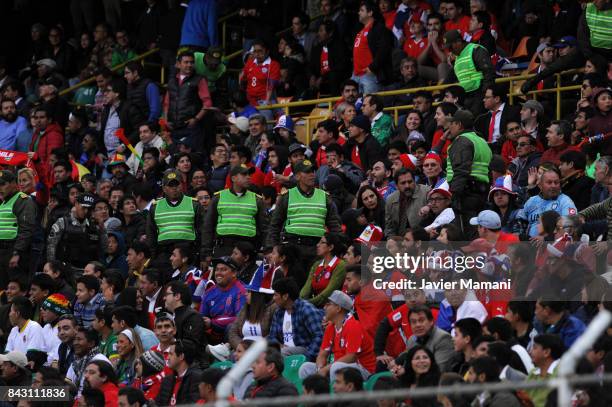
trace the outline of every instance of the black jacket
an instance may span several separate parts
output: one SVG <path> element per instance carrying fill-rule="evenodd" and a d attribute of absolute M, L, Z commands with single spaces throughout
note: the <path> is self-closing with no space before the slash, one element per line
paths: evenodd
<path fill-rule="evenodd" d="M 582 210 L 590 206 L 591 196 L 591 192 L 595 183 L 593 179 L 583 174 L 576 174 L 563 180 L 561 184 L 562 192 L 570 197 L 576 206 L 578 211 Z"/>
<path fill-rule="evenodd" d="M 323 47 L 327 45 L 328 53 L 328 58 L 330 71 L 325 78 L 329 81 L 331 94 L 339 94 L 341 91 L 340 87 L 343 80 L 350 76 L 351 67 L 349 61 L 351 60 L 349 51 L 343 40 L 336 33 L 330 39 L 327 44 L 318 44 L 313 47 L 310 60 L 310 71 L 311 75 L 317 78 L 321 76 L 320 71 L 321 65 L 320 60 Z"/>
<path fill-rule="evenodd" d="M 197 368 L 192 366 L 188 368 L 183 377 L 182 382 L 178 390 L 176 400 L 176 405 L 185 404 L 195 404 L 199 398 L 199 392 L 198 388 L 202 372 Z M 176 380 L 175 373 L 164 377 L 161 383 L 159 392 L 155 400 L 156 403 L 161 406 L 167 406 L 170 402 Z"/>
<path fill-rule="evenodd" d="M 380 84 L 389 84 L 393 79 L 393 72 L 391 55 L 394 43 L 394 36 L 391 31 L 387 29 L 383 20 L 375 21 L 368 34 L 368 45 L 372 54 L 373 60 L 369 67 L 369 68 L 376 76 Z"/>
<path fill-rule="evenodd" d="M 123 223 L 122 230 L 121 230 L 124 236 L 126 244 L 130 247 L 134 240 L 138 239 L 145 234 L 146 230 L 146 218 L 140 213 L 133 216 L 129 224 L 125 224 L 125 220 Z"/>
<path fill-rule="evenodd" d="M 345 145 L 345 157 L 347 160 L 351 160 L 353 147 L 354 148 L 357 144 L 359 148 L 359 155 L 361 163 L 361 168 L 365 171 L 369 170 L 376 162 L 381 160 L 385 157 L 383 149 L 377 140 L 373 136 L 369 135 L 365 139 L 363 143 L 359 144 L 353 139 L 350 139 Z"/>
<path fill-rule="evenodd" d="M 280 375 L 276 377 L 263 380 L 259 380 L 250 385 L 245 394 L 245 398 L 269 398 L 283 396 L 297 396 L 298 394 L 297 390 L 294 384 L 293 384 Z"/>
<path fill-rule="evenodd" d="M 500 127 L 500 134 L 504 134 L 507 123 L 510 121 L 520 122 L 520 107 L 506 103 L 501 114 Z M 477 117 L 474 123 L 474 129 L 486 140 L 488 140 L 490 121 L 491 123 L 492 112 L 489 111 Z M 501 143 L 498 149 L 501 150 Z"/>
<path fill-rule="evenodd" d="M 584 66 L 585 60 L 583 55 L 579 49 L 576 47 L 573 51 L 566 55 L 558 58 L 550 64 L 547 68 L 543 70 L 535 76 L 525 81 L 525 82 L 521 87 L 521 92 L 525 94 L 529 91 L 534 89 L 537 83 L 550 77 L 557 73 L 568 70 L 578 68 Z"/>
<path fill-rule="evenodd" d="M 196 363 L 199 363 L 200 368 L 205 368 L 208 364 L 205 352 L 207 341 L 203 320 L 201 316 L 190 306 L 184 306 L 175 310 L 174 313 L 176 329 L 176 339 L 190 339 L 195 343 L 199 353 L 196 358 Z"/>
<path fill-rule="evenodd" d="M 140 116 L 136 109 L 128 101 L 122 101 L 118 106 L 117 110 L 119 117 L 120 127 L 124 129 L 125 134 L 133 145 L 136 145 L 139 140 L 138 137 L 138 126 L 140 123 L 135 122 L 134 117 Z M 104 130 L 108 121 L 111 107 L 110 105 L 106 105 L 102 111 L 100 132 L 99 136 L 98 145 L 101 149 L 105 149 L 104 138 Z"/>

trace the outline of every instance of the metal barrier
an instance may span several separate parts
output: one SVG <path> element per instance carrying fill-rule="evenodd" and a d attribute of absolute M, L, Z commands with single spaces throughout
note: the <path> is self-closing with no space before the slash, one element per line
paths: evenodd
<path fill-rule="evenodd" d="M 532 95 L 535 97 L 540 94 L 547 93 L 557 93 L 556 110 L 556 117 L 560 120 L 561 112 L 561 92 L 579 90 L 581 85 L 576 85 L 561 87 L 561 77 L 565 75 L 575 74 L 581 72 L 581 69 L 574 69 L 555 74 L 557 78 L 557 84 L 555 88 L 529 91 L 526 95 L 513 91 L 517 88 L 512 85 L 517 81 L 522 81 L 534 77 L 536 74 L 531 74 L 508 77 L 497 78 L 495 83 L 509 83 L 509 103 L 513 104 L 514 99 L 519 96 L 527 97 Z M 329 110 L 332 110 L 333 104 L 342 98 L 340 96 L 332 97 L 300 101 L 286 103 L 284 104 L 275 104 L 256 106 L 259 110 L 282 109 L 286 115 L 290 115 L 290 108 L 310 106 L 314 107 L 327 104 Z M 447 84 L 387 91 L 377 92 L 376 94 L 380 96 L 391 96 L 404 95 L 424 91 L 434 92 L 443 90 L 449 87 L 459 85 L 455 83 L 453 84 Z M 401 106 L 394 106 L 385 108 L 386 111 L 393 111 L 396 124 L 399 110 L 406 110 L 412 108 L 412 105 L 405 105 Z"/>

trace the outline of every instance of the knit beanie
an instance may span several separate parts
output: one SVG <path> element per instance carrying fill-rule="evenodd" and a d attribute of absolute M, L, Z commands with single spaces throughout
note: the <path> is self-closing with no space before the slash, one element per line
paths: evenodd
<path fill-rule="evenodd" d="M 143 353 L 140 357 L 141 362 L 143 365 L 143 376 L 149 376 L 158 373 L 164 369 L 165 365 L 165 361 L 163 355 L 159 352 L 150 350 Z"/>
<path fill-rule="evenodd" d="M 58 293 L 54 293 L 46 298 L 43 302 L 41 306 L 42 309 L 51 311 L 60 316 L 71 313 L 71 305 L 67 298 L 62 294 Z"/>

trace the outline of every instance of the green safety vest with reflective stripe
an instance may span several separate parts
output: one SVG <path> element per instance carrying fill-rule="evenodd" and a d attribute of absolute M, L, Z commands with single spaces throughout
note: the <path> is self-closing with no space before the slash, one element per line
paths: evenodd
<path fill-rule="evenodd" d="M 248 191 L 240 197 L 232 193 L 228 188 L 219 192 L 219 199 L 217 204 L 218 220 L 217 219 L 216 233 L 222 236 L 231 235 L 235 235 L 247 237 L 252 237 L 256 235 L 256 221 L 257 207 L 256 194 L 250 191 Z"/>
<path fill-rule="evenodd" d="M 587 5 L 585 14 L 586 20 L 590 33 L 590 43 L 592 47 L 606 49 L 612 49 L 612 9 L 601 11 L 597 9 L 593 3 Z"/>
<path fill-rule="evenodd" d="M 466 46 L 455 61 L 454 68 L 455 74 L 461 87 L 463 87 L 466 92 L 471 92 L 479 89 L 483 78 L 484 77 L 482 72 L 476 70 L 472 56 L 474 49 L 482 46 L 471 43 L 466 45 Z"/>
<path fill-rule="evenodd" d="M 474 156 L 470 176 L 481 182 L 489 183 L 489 164 L 491 160 L 492 154 L 491 150 L 487 143 L 484 139 L 473 132 L 466 132 L 457 137 L 466 137 L 471 141 L 474 147 Z M 453 171 L 450 159 L 447 158 L 446 175 L 447 182 L 451 182 L 453 178 Z M 448 155 L 451 156 L 453 143 L 452 142 L 448 149 Z"/>
<path fill-rule="evenodd" d="M 160 200 L 156 203 L 154 219 L 158 229 L 158 242 L 170 240 L 185 240 L 194 241 L 196 236 L 194 223 L 195 217 L 195 211 L 193 207 L 193 198 L 184 195 L 180 204 L 175 207 L 170 206 L 165 198 Z"/>
<path fill-rule="evenodd" d="M 292 234 L 301 236 L 320 237 L 324 235 L 327 214 L 326 197 L 326 193 L 315 187 L 313 195 L 309 198 L 302 195 L 296 187 L 289 189 L 288 197 L 287 219 L 285 223 L 285 231 Z"/>
<path fill-rule="evenodd" d="M 0 205 L 0 240 L 14 240 L 17 236 L 18 232 L 18 228 L 17 217 L 13 212 L 13 208 L 15 201 L 23 195 L 21 192 L 16 192 L 10 200 L 6 201 Z"/>

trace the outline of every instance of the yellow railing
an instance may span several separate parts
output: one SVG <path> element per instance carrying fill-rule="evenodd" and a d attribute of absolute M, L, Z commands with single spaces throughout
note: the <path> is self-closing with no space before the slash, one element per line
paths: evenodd
<path fill-rule="evenodd" d="M 521 75 L 509 77 L 496 78 L 496 83 L 510 83 L 509 96 L 509 101 L 511 105 L 515 98 L 519 96 L 523 97 L 533 95 L 535 98 L 537 94 L 546 93 L 557 93 L 556 110 L 556 116 L 558 120 L 561 115 L 561 102 L 560 93 L 566 91 L 571 91 L 580 89 L 580 85 L 575 85 L 562 87 L 560 78 L 564 75 L 575 74 L 582 70 L 571 70 L 555 74 L 557 79 L 557 84 L 555 88 L 530 91 L 525 95 L 514 91 L 517 89 L 512 85 L 517 81 L 523 81 L 536 75 L 533 74 Z M 290 109 L 300 107 L 326 105 L 331 112 L 334 103 L 342 98 L 339 96 L 332 97 L 292 102 L 281 104 L 274 104 L 257 106 L 258 110 L 282 109 L 285 114 L 290 114 Z M 404 95 L 424 91 L 434 92 L 443 90 L 449 87 L 459 85 L 455 83 L 414 88 L 378 92 L 377 95 L 382 96 L 391 96 Z M 386 111 L 393 111 L 397 123 L 398 110 L 407 110 L 413 107 L 411 104 L 406 106 L 396 106 L 385 108 Z"/>

